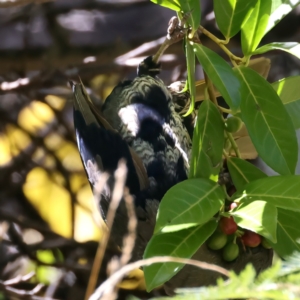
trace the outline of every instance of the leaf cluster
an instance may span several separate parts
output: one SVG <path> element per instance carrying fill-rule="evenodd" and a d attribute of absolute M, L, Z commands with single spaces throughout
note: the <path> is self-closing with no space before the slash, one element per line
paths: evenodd
<path fill-rule="evenodd" d="M 298 147 L 296 135 L 296 129 L 300 128 L 298 113 L 300 108 L 299 76 L 284 78 L 272 84 L 268 83 L 263 68 L 257 72 L 251 65 L 253 55 L 261 54 L 275 49 L 285 51 L 300 58 L 300 44 L 295 42 L 275 43 L 259 46 L 262 39 L 284 16 L 298 5 L 300 1 L 270 0 L 253 0 L 249 1 L 235 0 L 214 0 L 214 11 L 218 27 L 224 36 L 224 40 L 220 40 L 200 25 L 200 6 L 198 0 L 153 0 L 153 2 L 177 11 L 179 17 L 189 13 L 188 25 L 190 29 L 185 38 L 185 48 L 188 75 L 187 82 L 191 95 L 191 106 L 188 113 L 194 110 L 197 87 L 195 80 L 195 61 L 200 62 L 205 74 L 204 91 L 194 130 L 189 178 L 170 189 L 163 198 L 158 213 L 154 234 L 145 251 L 144 257 L 169 255 L 186 258 L 190 258 L 216 229 L 220 216 L 232 216 L 240 228 L 254 231 L 268 240 L 276 252 L 282 257 L 286 257 L 296 251 L 300 251 L 298 240 L 300 236 L 300 175 L 294 175 L 298 158 Z M 265 163 L 279 174 L 271 178 L 246 160 L 241 147 L 236 141 L 234 134 L 226 128 L 226 121 L 232 116 L 241 120 L 242 130 L 246 131 L 255 150 Z M 168 280 L 182 268 L 183 264 L 173 263 L 145 266 L 145 277 L 148 290 L 155 288 Z M 219 282 L 219 288 L 223 285 L 222 293 L 230 298 L 236 291 L 235 286 L 246 286 L 249 297 L 253 296 L 251 283 L 255 275 L 250 266 L 239 278 L 232 274 L 230 286 Z M 232 65 L 228 64 L 224 59 L 201 43 L 201 33 L 216 42 L 228 57 Z M 241 33 L 241 47 L 244 57 L 236 57 L 227 47 L 228 41 L 239 32 Z M 230 197 L 226 191 L 226 186 L 220 179 L 220 172 L 224 171 L 224 164 L 227 167 L 237 192 Z M 225 212 L 225 204 L 228 200 L 237 202 L 240 206 L 229 212 Z M 220 106 L 217 100 L 219 94 L 226 100 L 227 107 Z M 198 291 L 212 295 L 216 291 L 212 288 Z M 263 291 L 265 297 L 270 298 L 271 292 Z M 210 296 L 200 299 L 214 299 Z"/>

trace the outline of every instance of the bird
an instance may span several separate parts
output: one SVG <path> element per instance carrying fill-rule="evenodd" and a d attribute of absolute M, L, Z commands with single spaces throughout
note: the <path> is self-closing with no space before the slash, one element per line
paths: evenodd
<path fill-rule="evenodd" d="M 160 65 L 153 62 L 151 55 L 139 64 L 137 72 L 137 77 L 132 80 L 125 80 L 119 83 L 111 92 L 100 109 L 93 105 L 82 83 L 77 84 L 71 83 L 74 95 L 74 108 L 73 112 L 77 144 L 84 167 L 91 186 L 94 187 L 102 173 L 106 172 L 111 175 L 100 197 L 99 206 L 103 219 L 106 220 L 107 213 L 114 184 L 113 174 L 117 168 L 119 160 L 123 158 L 126 162 L 127 172 L 126 186 L 133 197 L 138 221 L 136 242 L 132 255 L 132 260 L 142 259 L 145 248 L 153 233 L 159 204 L 164 195 L 171 187 L 180 182 L 187 179 L 189 168 L 189 160 L 192 146 L 191 137 L 179 113 L 170 91 L 158 76 Z M 117 245 L 122 245 L 123 238 L 127 232 L 127 224 L 128 220 L 125 207 L 121 202 L 111 231 L 111 235 Z"/>
<path fill-rule="evenodd" d="M 138 221 L 135 244 L 132 254 L 131 260 L 135 261 L 141 259 L 147 244 L 153 235 L 158 207 L 165 193 L 173 186 L 182 181 L 188 179 L 189 161 L 191 154 L 193 129 L 196 118 L 194 113 L 186 118 L 182 117 L 181 111 L 185 111 L 189 101 L 189 92 L 178 93 L 179 89 L 177 84 L 167 87 L 159 77 L 160 64 L 153 61 L 151 55 L 140 63 L 137 69 L 137 76 L 132 80 L 124 80 L 115 87 L 100 108 L 96 107 L 89 97 L 82 83 L 77 84 L 71 83 L 74 95 L 74 124 L 79 152 L 88 178 L 92 188 L 96 185 L 98 179 L 105 172 L 111 175 L 99 198 L 99 209 L 105 222 L 114 184 L 114 172 L 117 168 L 120 159 L 126 160 L 127 170 L 126 186 L 134 200 L 135 210 Z M 243 253 L 241 248 L 241 253 L 236 261 L 232 263 L 225 262 L 218 253 L 212 251 L 204 244 L 198 250 L 192 258 L 216 264 L 239 273 L 250 261 L 258 273 L 272 264 L 273 251 L 260 246 Z M 165 284 L 165 291 L 171 296 L 178 287 L 190 287 L 214 284 L 220 274 L 186 265 L 183 269 Z M 117 245 L 121 246 L 127 231 L 128 218 L 125 205 L 121 202 L 117 210 L 111 232 L 111 237 Z"/>

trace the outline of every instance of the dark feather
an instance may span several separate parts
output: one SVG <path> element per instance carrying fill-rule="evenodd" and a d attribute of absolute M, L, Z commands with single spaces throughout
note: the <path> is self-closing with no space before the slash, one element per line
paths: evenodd
<path fill-rule="evenodd" d="M 102 171 L 113 175 L 121 158 L 126 160 L 128 171 L 126 184 L 135 200 L 136 211 L 139 222 L 137 236 L 136 247 L 133 254 L 133 259 L 141 258 L 145 247 L 152 235 L 155 224 L 156 214 L 160 201 L 168 189 L 177 183 L 187 178 L 188 161 L 191 145 L 191 141 L 188 133 L 182 122 L 181 116 L 176 112 L 171 94 L 161 80 L 155 77 L 160 66 L 151 64 L 151 59 L 147 58 L 140 66 L 138 76 L 132 81 L 125 81 L 117 85 L 104 103 L 101 112 L 93 105 L 82 84 L 77 84 L 73 86 L 75 98 L 74 105 L 74 123 L 79 151 L 91 185 L 94 186 Z M 127 230 L 127 214 L 123 203 L 121 202 L 112 230 L 112 235 L 117 243 L 121 246 L 123 237 Z M 105 220 L 108 209 L 111 191 L 113 187 L 113 179 L 110 179 L 108 186 L 103 192 L 100 202 L 100 209 Z"/>

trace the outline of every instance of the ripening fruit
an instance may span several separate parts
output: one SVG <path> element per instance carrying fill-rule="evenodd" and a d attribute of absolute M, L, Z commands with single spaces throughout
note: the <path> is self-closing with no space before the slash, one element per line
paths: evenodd
<path fill-rule="evenodd" d="M 217 250 L 221 249 L 226 245 L 227 241 L 227 235 L 224 234 L 224 233 L 216 231 L 217 232 L 214 232 L 212 236 L 209 238 L 207 243 L 208 247 L 212 250 Z"/>
<path fill-rule="evenodd" d="M 241 238 L 242 241 L 245 246 L 252 247 L 257 247 L 261 242 L 261 236 L 254 232 L 250 231 L 247 230 Z"/>
<path fill-rule="evenodd" d="M 222 232 L 227 235 L 230 235 L 236 232 L 238 228 L 238 227 L 232 216 L 228 218 L 227 217 L 223 217 L 220 219 L 219 226 Z"/>
<path fill-rule="evenodd" d="M 266 249 L 271 249 L 272 248 L 268 241 L 264 238 L 262 238 L 261 242 L 262 246 Z"/>
<path fill-rule="evenodd" d="M 238 208 L 238 204 L 236 202 L 232 202 L 230 205 L 229 209 L 230 211 L 236 208 L 237 206 Z"/>
<path fill-rule="evenodd" d="M 240 130 L 243 124 L 242 120 L 239 118 L 234 116 L 227 119 L 226 119 L 225 123 L 225 127 L 226 131 L 233 133 L 234 133 Z"/>
<path fill-rule="evenodd" d="M 238 257 L 239 253 L 239 246 L 237 244 L 233 243 L 228 243 L 224 248 L 222 252 L 222 256 L 224 260 L 229 262 L 234 260 Z"/>

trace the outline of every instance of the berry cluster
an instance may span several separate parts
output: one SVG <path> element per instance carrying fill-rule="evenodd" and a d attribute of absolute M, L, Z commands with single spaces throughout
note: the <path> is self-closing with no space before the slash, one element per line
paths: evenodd
<path fill-rule="evenodd" d="M 232 216 L 229 217 L 221 217 L 218 228 L 208 240 L 207 243 L 208 247 L 212 250 L 222 250 L 222 258 L 226 261 L 230 262 L 234 260 L 239 256 L 240 248 L 237 243 L 238 238 L 243 246 L 243 248 L 248 247 L 253 248 L 261 245 L 269 250 L 270 246 L 266 240 L 256 233 L 249 230 L 238 230 L 238 227 Z M 236 203 L 231 203 L 230 210 L 236 207 Z"/>

